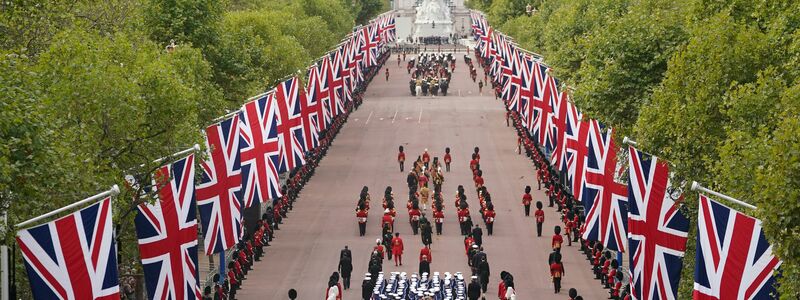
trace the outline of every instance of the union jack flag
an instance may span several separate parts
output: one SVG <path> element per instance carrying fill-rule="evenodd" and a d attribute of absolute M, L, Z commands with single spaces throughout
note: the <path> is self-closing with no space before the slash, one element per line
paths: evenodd
<path fill-rule="evenodd" d="M 277 110 L 276 105 L 272 98 L 272 91 L 258 96 L 244 105 L 239 115 L 240 125 L 239 129 L 242 181 L 242 194 L 245 207 L 250 207 L 255 203 L 265 203 L 271 199 L 276 199 L 281 196 L 280 186 L 278 182 L 278 166 L 280 162 L 279 141 L 277 130 Z"/>
<path fill-rule="evenodd" d="M 318 63 L 309 68 L 308 73 L 308 82 L 306 87 L 307 99 L 307 106 L 311 113 L 309 122 L 319 131 L 326 130 L 332 119 L 330 111 L 330 90 L 328 86 L 328 69 L 330 61 L 329 56 L 324 56 Z M 318 133 L 316 138 L 318 139 Z"/>
<path fill-rule="evenodd" d="M 608 249 L 624 252 L 627 241 L 627 186 L 616 182 L 614 178 L 617 164 L 616 149 L 613 139 L 613 129 L 609 127 L 605 134 L 602 133 L 602 125 L 596 120 L 592 120 L 590 124 L 588 144 L 588 153 L 584 170 L 583 183 L 583 191 L 581 197 L 584 207 L 590 209 L 586 215 L 586 221 L 583 225 L 583 239 L 599 241 Z"/>
<path fill-rule="evenodd" d="M 542 146 L 548 149 L 553 149 L 555 144 L 554 138 L 555 124 L 553 121 L 553 103 L 558 93 L 554 77 L 550 76 L 547 71 L 549 68 L 545 64 L 537 63 L 538 68 L 535 69 L 535 74 L 536 82 L 541 92 L 541 98 L 534 98 L 533 104 L 534 110 L 534 119 L 531 123 L 529 129 L 534 139 Z"/>
<path fill-rule="evenodd" d="M 395 16 L 390 14 L 386 14 L 388 15 L 384 15 L 383 20 L 381 40 L 385 42 L 392 42 L 396 41 L 396 23 Z"/>
<path fill-rule="evenodd" d="M 306 101 L 305 91 L 297 77 L 292 77 L 278 85 L 275 92 L 272 94 L 277 105 L 278 121 L 276 128 L 279 136 L 279 149 L 280 157 L 279 172 L 289 171 L 305 164 L 304 146 L 305 142 L 304 132 L 306 127 L 303 121 L 301 106 Z"/>
<path fill-rule="evenodd" d="M 683 197 L 674 193 L 670 192 L 669 167 L 666 162 L 629 146 L 629 174 L 628 189 L 629 205 L 628 224 L 629 252 L 631 279 L 631 294 L 634 299 L 646 300 L 655 299 L 676 299 L 690 222 L 679 210 L 679 206 L 672 197 Z"/>
<path fill-rule="evenodd" d="M 513 44 L 509 42 L 506 42 L 501 45 L 504 47 L 503 55 L 505 56 L 501 65 L 502 80 L 503 82 L 501 93 L 502 97 L 506 102 L 509 109 L 516 111 L 520 110 L 519 104 L 520 90 L 523 84 L 523 73 L 520 67 L 520 53 Z"/>
<path fill-rule="evenodd" d="M 569 115 L 575 106 L 570 103 L 571 100 L 567 91 L 560 91 L 556 101 L 554 98 L 553 109 L 554 116 L 553 120 L 555 129 L 554 130 L 555 135 L 553 139 L 555 144 L 554 150 L 551 154 L 550 161 L 552 166 L 556 167 L 557 170 L 564 170 L 564 145 L 563 140 L 564 140 L 569 122 Z"/>
<path fill-rule="evenodd" d="M 481 35 L 480 38 L 479 48 L 481 56 L 484 58 L 491 58 L 495 54 L 491 50 L 493 42 L 493 29 L 490 27 L 488 27 L 488 30 L 485 35 Z"/>
<path fill-rule="evenodd" d="M 530 128 L 534 117 L 534 107 L 533 102 L 541 97 L 535 77 L 535 71 L 538 67 L 538 63 L 534 61 L 530 55 L 525 54 L 521 56 L 520 63 L 522 80 L 519 90 L 519 111 L 522 116 L 522 122 L 526 128 Z"/>
<path fill-rule="evenodd" d="M 194 172 L 194 155 L 192 154 L 169 165 L 163 166 L 155 172 L 153 190 L 158 194 L 154 204 L 144 203 L 138 206 L 138 213 L 134 220 L 136 227 L 140 255 L 149 299 L 201 299 L 201 294 L 198 286 L 197 261 L 197 227 L 195 207 Z"/>
<path fill-rule="evenodd" d="M 345 102 L 349 97 L 349 87 L 347 87 L 344 81 L 344 74 L 345 64 L 342 57 L 346 54 L 345 45 L 332 52 L 328 69 L 329 73 L 328 78 L 328 88 L 330 92 L 329 111 L 333 117 L 346 112 Z"/>
<path fill-rule="evenodd" d="M 564 164 L 562 165 L 567 171 L 567 180 L 572 189 L 572 195 L 577 199 L 582 199 L 582 195 L 583 189 L 582 185 L 585 172 L 586 160 L 588 153 L 588 143 L 590 123 L 583 119 L 582 114 L 574 104 L 568 102 L 568 115 L 563 142 L 563 156 Z"/>
<path fill-rule="evenodd" d="M 120 299 L 116 259 L 117 251 L 113 235 L 112 212 L 110 198 L 105 198 L 97 203 L 60 219 L 27 229 L 18 231 L 16 239 L 23 256 L 34 299 Z"/>
<path fill-rule="evenodd" d="M 363 55 L 362 59 L 360 60 L 364 65 L 365 67 L 369 67 L 377 65 L 378 48 L 380 41 L 380 37 L 378 33 L 379 29 L 379 25 L 378 22 L 371 22 L 369 25 L 362 27 L 362 32 L 360 35 L 361 39 L 362 39 L 360 51 Z"/>
<path fill-rule="evenodd" d="M 777 299 L 774 273 L 782 262 L 773 254 L 772 247 L 765 237 L 760 220 L 750 217 L 710 199 L 701 194 L 699 197 L 697 246 L 696 253 L 693 299 Z"/>
<path fill-rule="evenodd" d="M 224 251 L 233 247 L 238 243 L 242 234 L 242 212 L 243 204 L 241 192 L 242 188 L 241 161 L 239 150 L 239 116 L 237 114 L 218 123 L 206 128 L 206 143 L 209 159 L 201 164 L 202 178 L 196 189 L 198 206 L 202 226 L 204 233 L 205 251 L 207 255 Z"/>

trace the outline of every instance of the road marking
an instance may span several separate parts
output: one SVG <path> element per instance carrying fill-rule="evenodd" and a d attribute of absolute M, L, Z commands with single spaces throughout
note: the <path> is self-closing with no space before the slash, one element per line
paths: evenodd
<path fill-rule="evenodd" d="M 392 125 L 395 121 L 398 111 L 397 108 L 395 112 L 395 113 L 392 119 L 392 123 L 391 121 Z"/>
<path fill-rule="evenodd" d="M 421 106 L 418 120 L 418 124 L 421 123 L 421 120 L 423 109 Z"/>
<path fill-rule="evenodd" d="M 367 120 L 365 121 L 365 125 L 367 125 L 369 123 L 370 119 L 373 114 L 374 110 L 373 112 L 372 110 L 368 116 Z"/>

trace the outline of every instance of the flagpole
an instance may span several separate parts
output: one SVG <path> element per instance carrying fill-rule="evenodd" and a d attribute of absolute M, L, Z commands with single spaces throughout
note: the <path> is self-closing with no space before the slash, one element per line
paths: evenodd
<path fill-rule="evenodd" d="M 692 183 L 691 190 L 706 193 L 711 194 L 735 203 L 748 208 L 753 209 L 757 209 L 757 207 L 746 202 L 740 200 L 718 192 L 714 191 L 702 186 L 699 182 L 693 181 Z"/>
<path fill-rule="evenodd" d="M 97 200 L 109 196 L 113 197 L 119 194 L 120 192 L 118 185 L 115 184 L 108 190 L 92 196 L 71 204 L 55 210 L 33 218 L 23 222 L 16 224 L 15 227 L 19 228 L 38 221 L 52 216 L 60 213 L 74 208 Z"/>
<path fill-rule="evenodd" d="M 187 154 L 195 152 L 199 152 L 201 149 L 199 145 L 200 144 L 195 144 L 190 148 L 186 149 L 175 153 L 171 155 L 160 158 L 153 161 L 152 163 L 159 163 L 164 161 L 168 159 L 168 158 L 181 156 Z M 143 166 L 145 165 L 140 165 Z"/>
<path fill-rule="evenodd" d="M 216 118 L 211 121 L 214 123 L 216 123 L 228 118 L 229 118 L 237 114 L 242 110 L 240 109 L 238 109 L 238 110 L 230 112 L 222 116 Z"/>

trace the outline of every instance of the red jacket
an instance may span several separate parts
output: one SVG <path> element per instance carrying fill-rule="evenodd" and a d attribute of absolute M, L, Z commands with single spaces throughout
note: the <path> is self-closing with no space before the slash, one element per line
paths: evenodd
<path fill-rule="evenodd" d="M 429 263 L 432 262 L 432 257 L 430 249 L 427 247 L 423 247 L 420 251 L 420 253 L 419 258 L 420 262 L 424 260 L 422 259 L 426 259 Z"/>
<path fill-rule="evenodd" d="M 443 211 L 439 210 L 435 210 L 437 211 L 434 211 L 433 215 L 435 223 L 443 223 L 444 215 Z"/>
<path fill-rule="evenodd" d="M 392 248 L 392 253 L 395 255 L 402 255 L 403 249 L 404 249 L 403 240 L 399 237 L 394 237 L 391 242 Z"/>
<path fill-rule="evenodd" d="M 405 156 L 404 152 L 399 152 L 397 158 L 399 162 L 404 162 L 405 160 Z"/>
<path fill-rule="evenodd" d="M 522 204 L 525 205 L 530 205 L 532 201 L 532 197 L 529 193 L 525 193 L 522 198 Z"/>
<path fill-rule="evenodd" d="M 460 223 L 465 222 L 469 216 L 469 210 L 465 208 L 466 209 L 460 209 L 458 212 L 458 219 Z"/>
<path fill-rule="evenodd" d="M 563 239 L 560 234 L 554 234 L 552 238 L 552 246 L 554 249 L 559 248 L 561 248 L 561 244 L 563 243 Z"/>
<path fill-rule="evenodd" d="M 500 300 L 504 300 L 506 299 L 505 297 L 506 291 L 507 289 L 504 281 L 502 280 L 501 280 L 498 287 L 498 297 Z"/>
<path fill-rule="evenodd" d="M 545 218 L 545 216 L 543 210 L 539 209 L 537 209 L 534 214 L 537 223 L 543 223 Z"/>
<path fill-rule="evenodd" d="M 484 218 L 485 223 L 490 224 L 492 224 L 493 223 L 496 216 L 496 214 L 494 210 L 486 210 L 486 212 L 484 214 Z"/>
<path fill-rule="evenodd" d="M 358 210 L 356 214 L 356 216 L 359 224 L 360 223 L 366 223 L 368 215 L 367 211 L 365 210 Z"/>
<path fill-rule="evenodd" d="M 422 161 L 425 162 L 430 162 L 430 154 L 429 156 L 428 152 L 424 152 L 422 156 Z"/>
<path fill-rule="evenodd" d="M 554 263 L 550 265 L 550 269 L 551 275 L 553 278 L 560 278 L 564 275 L 564 271 L 563 266 L 561 263 L 555 263 L 554 261 Z"/>
<path fill-rule="evenodd" d="M 443 157 L 445 163 L 450 163 L 451 161 L 451 155 L 448 153 L 444 155 L 444 159 Z"/>
<path fill-rule="evenodd" d="M 412 221 L 419 221 L 420 216 L 421 214 L 419 210 L 420 209 L 411 209 L 409 212 L 409 220 Z"/>

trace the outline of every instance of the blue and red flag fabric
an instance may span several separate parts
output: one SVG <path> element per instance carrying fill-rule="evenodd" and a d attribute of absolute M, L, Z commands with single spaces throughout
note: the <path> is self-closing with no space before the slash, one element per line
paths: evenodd
<path fill-rule="evenodd" d="M 204 242 L 206 255 L 224 251 L 233 247 L 239 242 L 242 234 L 242 212 L 244 205 L 242 198 L 242 187 L 241 160 L 239 148 L 239 115 L 237 114 L 205 128 L 206 144 L 208 160 L 201 163 L 201 181 L 196 188 L 197 202 L 204 235 Z"/>
<path fill-rule="evenodd" d="M 279 141 L 277 127 L 277 108 L 275 103 L 272 99 L 272 91 L 258 96 L 244 105 L 239 114 L 240 125 L 239 131 L 242 183 L 242 194 L 245 207 L 250 207 L 256 203 L 265 203 L 271 199 L 276 199 L 281 196 L 280 186 L 278 180 L 278 165 L 280 164 Z"/>
<path fill-rule="evenodd" d="M 277 106 L 277 122 L 276 129 L 279 139 L 279 149 L 280 157 L 279 172 L 288 172 L 295 168 L 305 164 L 305 140 L 304 131 L 305 126 L 303 121 L 302 108 L 301 103 L 307 101 L 305 91 L 297 77 L 293 77 L 279 84 L 272 95 L 273 99 Z"/>
<path fill-rule="evenodd" d="M 698 232 L 696 240 L 696 254 L 693 299 L 699 300 L 748 299 L 777 299 L 777 292 L 775 286 L 775 273 L 781 262 L 774 254 L 762 230 L 762 222 L 710 199 L 702 193 L 699 197 L 698 220 Z"/>
<path fill-rule="evenodd" d="M 582 237 L 588 240 L 599 241 L 603 244 L 604 248 L 621 252 L 625 252 L 627 244 L 627 198 L 628 194 L 627 185 L 615 182 L 615 177 L 617 164 L 616 149 L 613 139 L 613 129 L 609 128 L 603 132 L 603 127 L 597 120 L 591 120 L 590 125 L 588 143 L 588 151 L 584 171 L 581 200 L 587 210 L 586 219 L 582 229 L 583 233 Z"/>
<path fill-rule="evenodd" d="M 679 210 L 680 206 L 676 200 L 682 199 L 679 189 L 671 189 L 669 166 L 666 162 L 629 146 L 628 217 L 628 234 L 631 283 L 631 295 L 633 299 L 646 300 L 656 299 L 667 300 L 676 299 L 689 228 L 689 219 Z"/>
<path fill-rule="evenodd" d="M 134 221 L 137 234 L 140 256 L 149 299 L 200 299 L 201 295 L 198 283 L 197 245 L 198 229 L 196 218 L 196 212 L 194 176 L 194 153 L 160 168 L 154 174 L 153 192 L 157 195 L 154 202 L 140 204 Z"/>
<path fill-rule="evenodd" d="M 41 225 L 18 231 L 16 239 L 24 260 L 34 299 L 120 299 L 117 269 L 117 249 L 113 234 L 111 198 L 106 198 L 96 203 L 69 215 Z"/>

